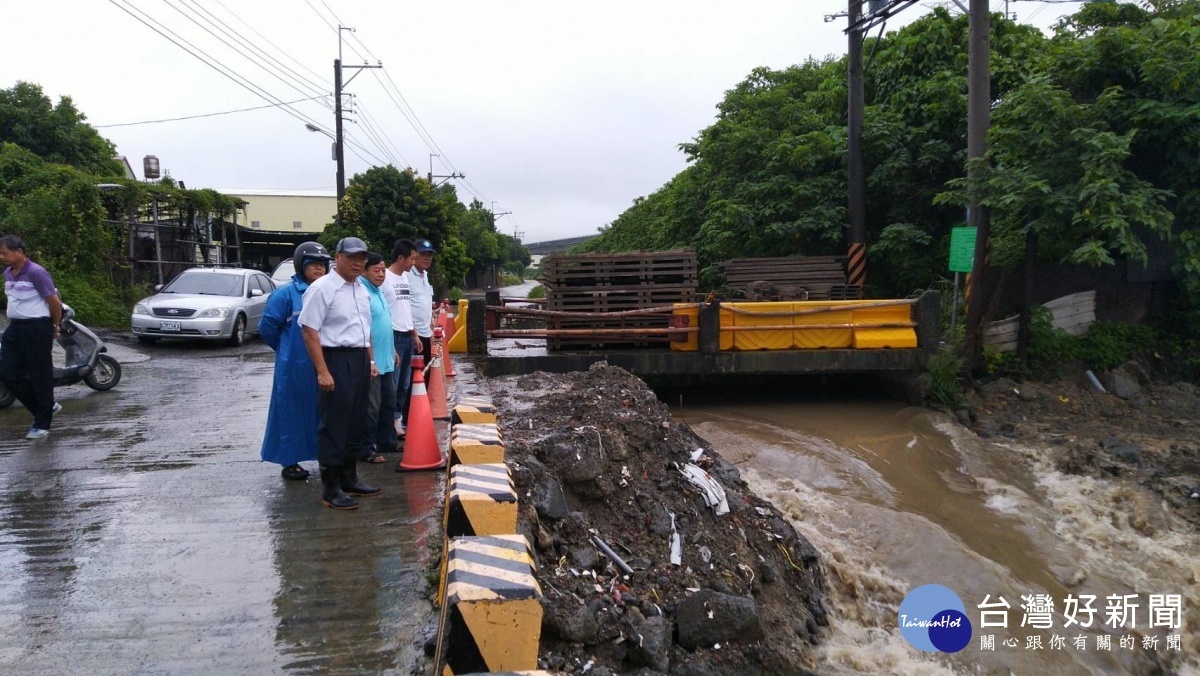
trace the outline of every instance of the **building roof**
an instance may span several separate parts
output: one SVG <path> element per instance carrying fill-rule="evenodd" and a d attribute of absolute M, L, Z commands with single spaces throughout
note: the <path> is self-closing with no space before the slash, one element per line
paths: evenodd
<path fill-rule="evenodd" d="M 336 191 L 318 190 L 287 190 L 253 189 L 217 188 L 216 191 L 223 194 L 239 196 L 271 196 L 336 198 Z"/>

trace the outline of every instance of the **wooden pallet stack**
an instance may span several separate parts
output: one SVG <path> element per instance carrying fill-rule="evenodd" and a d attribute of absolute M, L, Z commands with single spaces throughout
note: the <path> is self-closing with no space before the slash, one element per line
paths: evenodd
<path fill-rule="evenodd" d="M 742 292 L 746 300 L 755 301 L 821 300 L 849 300 L 862 298 L 862 287 L 848 284 L 842 257 L 828 256 L 808 256 L 806 257 L 748 258 L 733 259 L 719 264 L 725 276 L 725 288 Z"/>
<path fill-rule="evenodd" d="M 618 312 L 695 302 L 697 285 L 696 252 L 689 250 L 667 251 L 644 251 L 613 254 L 550 255 L 542 260 L 543 283 L 547 290 L 547 310 L 571 312 Z M 548 339 L 548 349 L 579 348 L 635 347 L 668 342 L 667 336 L 636 335 L 637 328 L 667 328 L 670 312 L 662 314 L 620 318 L 550 318 L 546 326 L 553 329 L 632 329 L 629 335 L 582 335 Z"/>

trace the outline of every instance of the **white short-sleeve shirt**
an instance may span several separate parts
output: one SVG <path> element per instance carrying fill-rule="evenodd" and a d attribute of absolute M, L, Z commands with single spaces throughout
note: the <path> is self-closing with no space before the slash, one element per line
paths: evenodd
<path fill-rule="evenodd" d="M 334 271 L 315 280 L 308 288 L 304 295 L 303 305 L 299 319 L 299 325 L 317 330 L 322 347 L 368 347 L 370 343 L 371 312 L 368 292 L 357 277 L 349 283 Z"/>
<path fill-rule="evenodd" d="M 431 322 L 433 312 L 432 308 L 434 297 L 434 290 L 430 282 L 428 273 L 422 274 L 415 266 L 407 274 L 409 278 L 412 316 L 418 335 L 424 337 L 431 337 L 433 333 Z"/>
<path fill-rule="evenodd" d="M 399 332 L 412 332 L 414 326 L 411 308 L 410 289 L 408 274 L 397 274 L 388 269 L 385 273 L 383 291 L 391 312 L 392 330 Z"/>

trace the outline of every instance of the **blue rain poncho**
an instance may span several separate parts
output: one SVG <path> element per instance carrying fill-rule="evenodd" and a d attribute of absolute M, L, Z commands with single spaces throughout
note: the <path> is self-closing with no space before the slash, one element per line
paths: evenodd
<path fill-rule="evenodd" d="M 276 352 L 274 379 L 266 427 L 261 450 L 261 461 L 275 463 L 285 467 L 304 461 L 315 461 L 317 457 L 317 428 L 319 420 L 317 405 L 318 388 L 315 370 L 305 346 L 298 319 L 302 306 L 302 298 L 309 285 L 300 275 L 293 275 L 293 281 L 278 288 L 270 295 L 260 323 L 259 331 L 264 342 Z"/>

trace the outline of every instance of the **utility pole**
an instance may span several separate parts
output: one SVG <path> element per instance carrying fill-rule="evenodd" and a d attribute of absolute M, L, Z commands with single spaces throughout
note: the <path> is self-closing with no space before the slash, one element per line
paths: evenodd
<path fill-rule="evenodd" d="M 334 60 L 335 111 L 336 175 L 337 186 L 338 220 L 340 226 L 341 216 L 341 202 L 345 192 L 345 175 L 343 137 L 342 94 L 342 73 L 341 58 Z"/>
<path fill-rule="evenodd" d="M 338 31 L 339 42 L 338 47 L 338 58 L 334 60 L 335 110 L 335 149 L 337 192 L 337 221 L 340 226 L 342 219 L 342 200 L 345 194 L 346 184 L 344 158 L 343 111 L 342 100 L 343 88 L 359 74 L 363 69 L 374 68 L 382 68 L 382 62 L 373 65 L 369 64 L 353 65 L 344 68 L 358 71 L 343 83 L 342 46 L 342 31 L 355 31 L 352 27 L 339 26 Z"/>
<path fill-rule="evenodd" d="M 865 171 L 862 139 L 865 103 L 864 82 L 863 49 L 865 31 L 862 20 L 863 0 L 849 0 L 848 13 L 849 30 L 848 61 L 848 186 L 849 244 L 847 268 L 848 284 L 861 286 L 865 283 Z"/>
<path fill-rule="evenodd" d="M 969 200 L 968 223 L 976 228 L 976 237 L 972 273 L 969 278 L 967 294 L 965 357 L 967 367 L 972 368 L 978 363 L 982 350 L 982 322 L 984 305 L 982 277 L 988 260 L 990 219 L 987 210 L 981 206 L 981 162 L 986 153 L 986 135 L 990 122 L 990 81 L 989 0 L 970 0 L 968 93 L 967 170 Z"/>
<path fill-rule="evenodd" d="M 492 230 L 496 231 L 496 223 L 497 217 L 505 215 L 511 215 L 512 211 L 496 212 L 494 206 L 496 202 L 492 201 L 490 204 L 491 208 L 489 212 L 491 216 L 491 222 Z M 516 235 L 516 231 L 514 229 L 514 235 Z"/>

